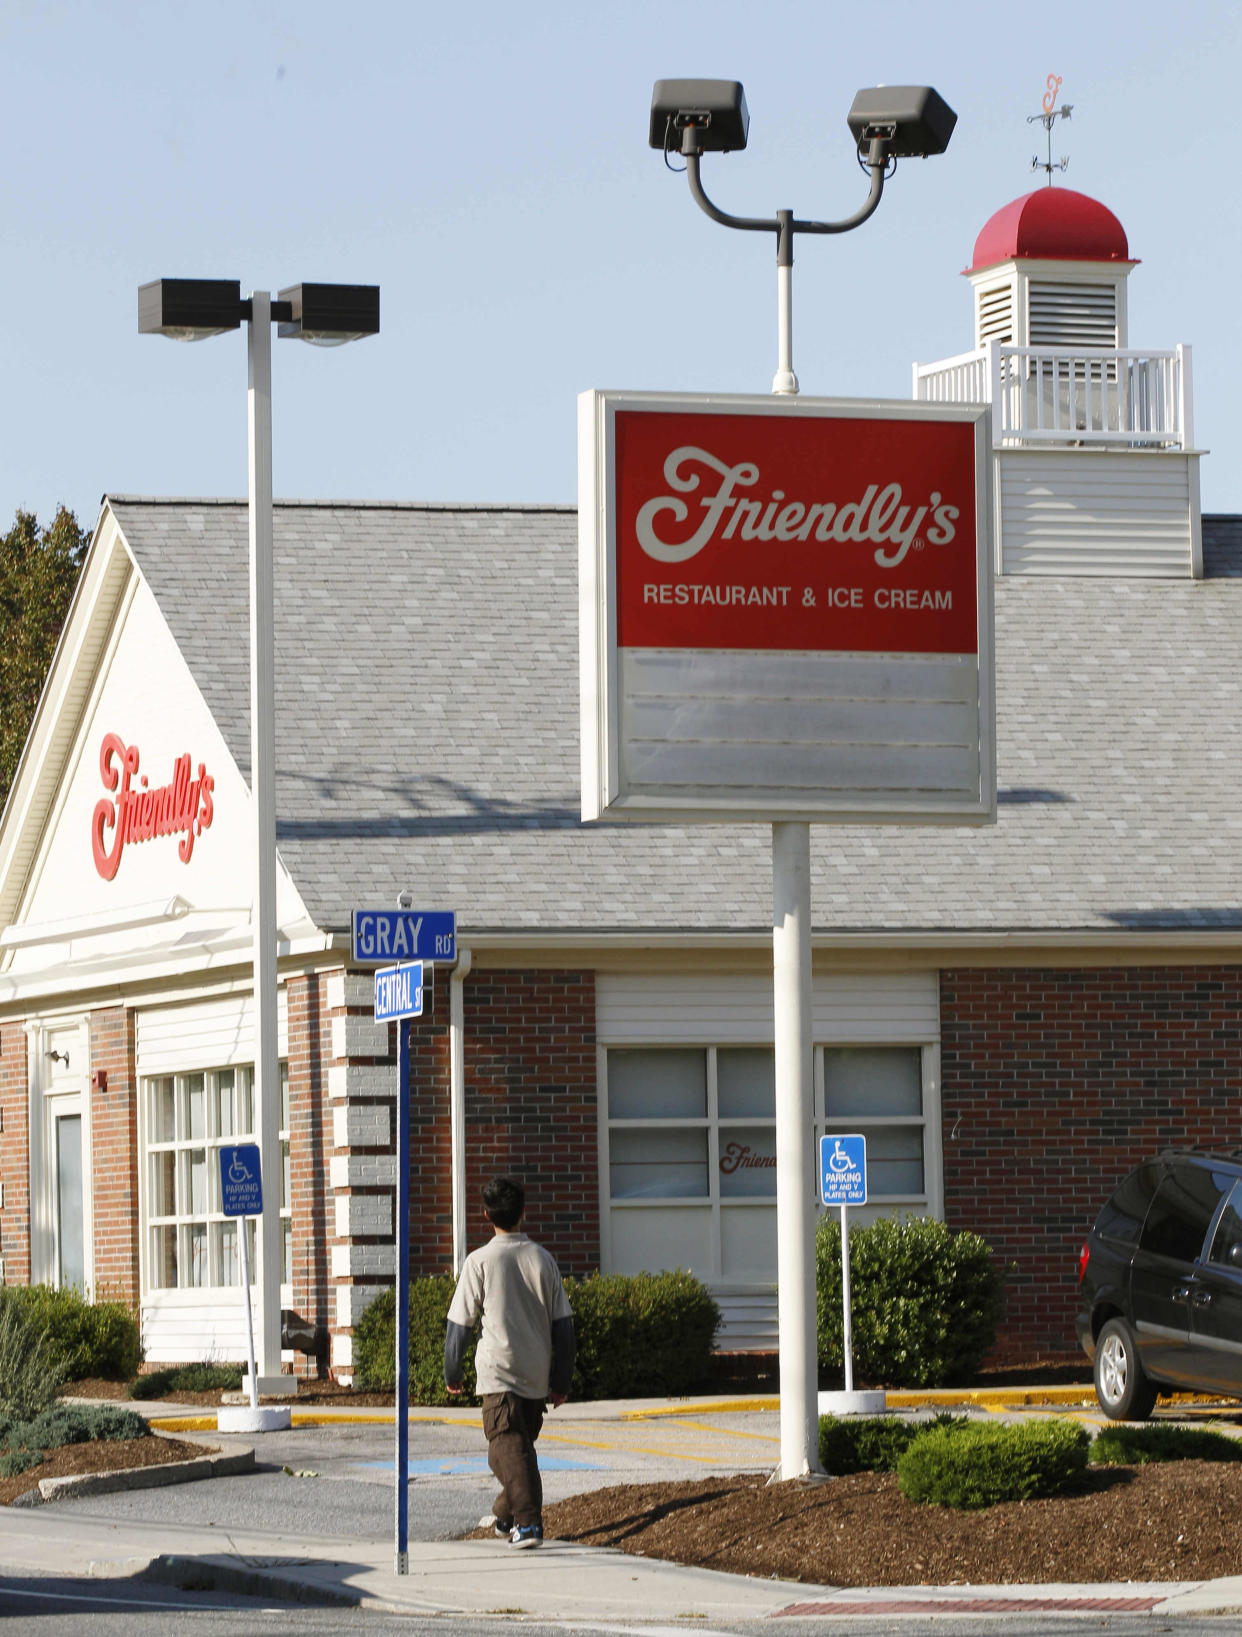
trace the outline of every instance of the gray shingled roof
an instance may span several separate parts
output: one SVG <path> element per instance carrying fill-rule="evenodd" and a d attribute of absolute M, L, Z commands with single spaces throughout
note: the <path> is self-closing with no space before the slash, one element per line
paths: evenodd
<path fill-rule="evenodd" d="M 405 886 L 424 904 L 457 908 L 464 933 L 766 931 L 771 919 L 770 840 L 766 826 L 639 827 L 579 824 L 576 517 L 573 510 L 291 503 L 276 506 L 278 849 L 320 926 L 341 930 L 354 906 L 389 902 Z M 813 833 L 815 928 L 879 932 L 1242 929 L 1242 518 L 1204 519 L 1206 579 L 1195 581 L 1007 578 L 997 584 L 999 823 L 986 831 L 818 826 Z M 244 503 L 112 499 L 113 510 L 238 764 L 248 776 L 247 533 Z"/>

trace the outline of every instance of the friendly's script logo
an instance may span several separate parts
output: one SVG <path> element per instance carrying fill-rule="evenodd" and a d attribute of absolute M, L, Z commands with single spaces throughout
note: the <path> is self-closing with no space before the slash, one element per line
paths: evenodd
<path fill-rule="evenodd" d="M 783 489 L 773 489 L 766 498 L 752 498 L 735 491 L 755 488 L 761 478 L 758 464 L 746 460 L 730 465 L 703 448 L 687 445 L 674 449 L 664 462 L 663 477 L 673 493 L 651 497 L 638 510 L 635 527 L 638 544 L 651 559 L 666 563 L 682 563 L 698 555 L 713 539 L 767 542 L 833 542 L 843 544 L 874 544 L 874 562 L 884 569 L 898 567 L 919 538 L 929 545 L 946 545 L 954 539 L 961 508 L 946 502 L 941 492 L 933 489 L 921 505 L 906 503 L 900 482 L 869 483 L 860 497 L 843 501 L 789 498 Z M 662 537 L 668 525 L 684 525 L 690 517 L 690 505 L 681 497 L 701 489 L 705 471 L 716 476 L 716 489 L 699 497 L 703 517 L 688 539 L 680 540 Z"/>
<path fill-rule="evenodd" d="M 105 881 L 115 879 L 125 845 L 179 833 L 178 855 L 184 863 L 189 863 L 197 836 L 212 824 L 214 780 L 201 761 L 194 777 L 190 754 L 184 753 L 175 761 L 172 779 L 165 785 L 149 789 L 146 774 L 137 779 L 141 753 L 136 745 L 127 746 L 117 734 L 107 733 L 102 740 L 99 765 L 103 786 L 116 796 L 101 798 L 94 810 L 92 825 L 92 850 L 96 869 Z M 110 845 L 104 840 L 111 831 Z"/>

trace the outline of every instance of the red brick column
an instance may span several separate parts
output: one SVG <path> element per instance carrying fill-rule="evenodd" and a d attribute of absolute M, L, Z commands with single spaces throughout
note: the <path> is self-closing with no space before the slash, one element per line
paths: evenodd
<path fill-rule="evenodd" d="M 323 1333 L 325 1350 L 321 1362 L 309 1355 L 295 1354 L 294 1370 L 300 1376 L 311 1376 L 328 1371 L 327 1340 L 329 1321 L 329 1240 L 334 1232 L 328 1189 L 328 1165 L 332 1144 L 332 1116 L 328 1101 L 326 1063 L 331 1054 L 330 1021 L 327 998 L 327 977 L 313 974 L 287 982 L 287 998 L 293 1310 Z"/>
<path fill-rule="evenodd" d="M 996 1351 L 998 1361 L 1076 1351 L 1077 1257 L 1084 1235 L 1113 1186 L 1138 1162 L 1171 1145 L 1237 1150 L 1242 1129 L 1242 967 L 1164 967 L 1073 970 L 948 970 L 941 973 L 941 1053 L 946 1217 L 950 1226 L 978 1231 L 1009 1268 L 1007 1312 Z"/>
<path fill-rule="evenodd" d="M 138 1092 L 135 1064 L 133 1013 L 122 1006 L 90 1013 L 90 1087 L 91 1173 L 95 1298 L 122 1300 L 136 1310 L 139 1300 L 139 1214 L 137 1114 Z"/>
<path fill-rule="evenodd" d="M 20 1019 L 0 1023 L 0 1180 L 3 1184 L 3 1207 L 0 1211 L 0 1256 L 3 1260 L 3 1282 L 9 1284 L 29 1284 L 31 1272 L 29 1146 L 28 1110 L 29 1106 L 27 1035 Z"/>

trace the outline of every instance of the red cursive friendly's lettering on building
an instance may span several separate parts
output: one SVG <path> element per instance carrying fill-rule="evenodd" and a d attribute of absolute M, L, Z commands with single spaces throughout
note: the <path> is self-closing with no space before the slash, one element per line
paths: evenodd
<path fill-rule="evenodd" d="M 212 824 L 214 780 L 201 761 L 194 776 L 190 754 L 184 753 L 175 760 L 172 779 L 165 785 L 149 788 L 147 775 L 139 775 L 140 751 L 136 745 L 127 745 L 117 734 L 106 733 L 101 744 L 99 763 L 103 787 L 116 795 L 102 797 L 95 807 L 92 822 L 92 850 L 96 870 L 108 882 L 116 877 L 125 845 L 177 834 L 182 835 L 176 851 L 183 862 L 189 863 L 197 837 Z"/>

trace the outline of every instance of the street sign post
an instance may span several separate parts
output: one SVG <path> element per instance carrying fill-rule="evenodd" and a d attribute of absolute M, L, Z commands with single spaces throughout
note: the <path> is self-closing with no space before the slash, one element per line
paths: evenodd
<path fill-rule="evenodd" d="M 867 1204 L 867 1176 L 866 1139 L 862 1134 L 824 1135 L 820 1143 L 821 1198 L 826 1206 L 836 1204 L 840 1209 L 842 1273 L 844 1379 L 845 1395 L 853 1395 L 852 1332 L 848 1227 L 847 1218 L 849 1206 Z"/>
<path fill-rule="evenodd" d="M 258 1409 L 257 1379 L 253 1315 L 250 1286 L 249 1238 L 246 1217 L 262 1217 L 263 1204 L 260 1150 L 258 1144 L 238 1144 L 221 1148 L 219 1153 L 222 1207 L 224 1215 L 237 1219 L 242 1289 L 247 1323 L 250 1405 L 252 1410 Z"/>
<path fill-rule="evenodd" d="M 408 1574 L 408 1344 L 410 1169 L 410 1018 L 422 1015 L 424 964 L 440 962 L 456 963 L 456 914 L 452 911 L 419 911 L 403 906 L 393 910 L 356 908 L 351 915 L 351 952 L 354 965 L 374 967 L 374 1014 L 376 1022 L 396 1021 L 398 1038 L 396 1135 L 397 1163 L 395 1313 L 396 1390 L 395 1397 L 395 1568 L 398 1575 Z"/>

